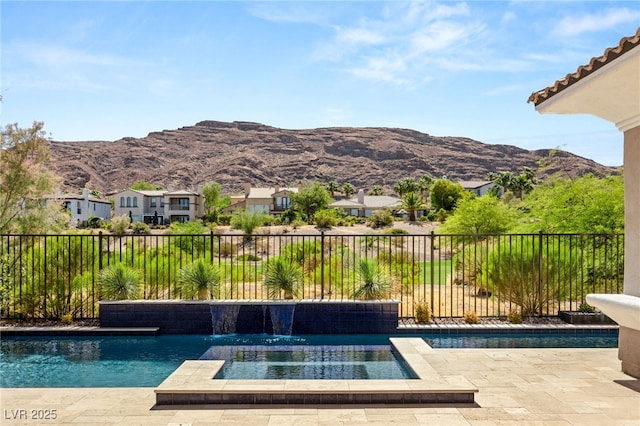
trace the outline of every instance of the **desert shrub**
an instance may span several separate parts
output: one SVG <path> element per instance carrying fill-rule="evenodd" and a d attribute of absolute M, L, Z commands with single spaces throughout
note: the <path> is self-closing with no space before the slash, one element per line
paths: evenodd
<path fill-rule="evenodd" d="M 421 324 L 425 324 L 430 322 L 432 317 L 432 313 L 429 304 L 425 302 L 419 302 L 415 304 L 415 318 L 417 323 Z"/>
<path fill-rule="evenodd" d="M 148 235 L 151 233 L 150 228 L 148 225 L 142 222 L 134 222 L 131 226 L 131 227 L 133 234 L 140 235 Z"/>
<path fill-rule="evenodd" d="M 217 252 L 220 256 L 227 257 L 232 256 L 236 254 L 238 249 L 236 245 L 232 243 L 227 241 L 224 241 L 217 244 L 214 244 L 214 252 Z"/>
<path fill-rule="evenodd" d="M 374 211 L 370 217 L 367 225 L 375 229 L 380 228 L 392 226 L 394 221 L 393 216 L 390 210 L 386 209 L 384 210 L 378 210 Z"/>
<path fill-rule="evenodd" d="M 523 238 L 518 244 L 496 246 L 489 254 L 485 264 L 478 270 L 487 274 L 486 280 L 488 289 L 493 295 L 498 295 L 505 300 L 520 306 L 522 315 L 529 316 L 538 314 L 553 310 L 554 303 L 565 299 L 569 294 L 572 284 L 572 280 L 575 280 L 581 267 L 577 250 L 555 244 L 546 246 L 541 253 L 536 237 Z"/>
<path fill-rule="evenodd" d="M 109 266 L 102 271 L 99 276 L 99 282 L 101 290 L 101 295 L 103 300 L 117 300 L 134 299 L 139 296 L 140 286 L 140 276 L 138 271 L 121 263 Z"/>
<path fill-rule="evenodd" d="M 522 323 L 522 317 L 520 313 L 516 310 L 512 310 L 508 312 L 507 320 L 508 322 L 514 324 L 518 324 Z"/>
<path fill-rule="evenodd" d="M 475 311 L 470 310 L 466 312 L 465 313 L 463 319 L 466 324 L 477 324 L 479 323 L 479 319 Z"/>
<path fill-rule="evenodd" d="M 73 315 L 70 313 L 65 313 L 67 314 L 63 314 L 60 319 L 62 323 L 62 324 L 71 325 L 73 322 Z"/>
<path fill-rule="evenodd" d="M 333 227 L 337 225 L 339 221 L 339 215 L 336 209 L 326 209 L 325 210 L 321 210 L 315 213 L 313 219 L 316 226 L 320 228 L 329 228 Z"/>
<path fill-rule="evenodd" d="M 578 309 L 579 312 L 586 313 L 593 313 L 595 312 L 595 308 L 587 303 L 586 302 L 582 302 L 584 303 L 581 303 Z"/>
<path fill-rule="evenodd" d="M 301 227 L 306 225 L 306 221 L 305 223 L 302 219 L 296 219 L 291 222 L 291 225 L 293 229 L 297 229 Z"/>
<path fill-rule="evenodd" d="M 378 264 L 375 260 L 368 258 L 361 258 L 356 262 L 355 269 L 355 273 L 359 281 L 359 285 L 354 292 L 351 297 L 355 299 L 373 300 L 382 299 L 388 295 L 392 287 L 392 280 Z"/>
<path fill-rule="evenodd" d="M 409 232 L 403 229 L 399 228 L 390 228 L 389 230 L 384 233 L 386 233 L 390 235 L 409 235 Z"/>
<path fill-rule="evenodd" d="M 219 269 L 214 265 L 201 258 L 183 267 L 180 271 L 178 281 L 183 298 L 192 299 L 196 297 L 201 300 L 207 299 L 215 294 L 221 281 L 221 275 Z"/>
<path fill-rule="evenodd" d="M 111 219 L 110 224 L 110 228 L 111 232 L 119 236 L 124 235 L 130 224 L 131 220 L 129 216 L 125 214 L 125 215 L 116 216 Z"/>
<path fill-rule="evenodd" d="M 269 223 L 272 219 L 270 215 L 260 212 L 252 212 L 245 210 L 238 210 L 231 218 L 231 228 L 241 230 L 247 235 L 253 234 L 256 229 Z"/>
<path fill-rule="evenodd" d="M 282 295 L 284 299 L 292 299 L 301 293 L 303 284 L 303 273 L 301 267 L 296 263 L 288 259 L 281 256 L 277 256 L 269 260 L 263 270 L 264 276 L 264 286 L 266 287 L 269 298 L 276 299 Z"/>
<path fill-rule="evenodd" d="M 241 262 L 243 261 L 252 262 L 256 262 L 261 260 L 261 258 L 252 254 L 244 254 L 237 257 L 237 260 Z"/>

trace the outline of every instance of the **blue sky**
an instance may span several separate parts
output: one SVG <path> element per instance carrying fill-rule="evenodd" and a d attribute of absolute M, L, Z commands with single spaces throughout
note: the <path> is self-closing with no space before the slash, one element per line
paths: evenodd
<path fill-rule="evenodd" d="M 214 1 L 44 2 L 3 0 L 1 4 L 1 124 L 16 122 L 25 127 L 35 120 L 42 121 L 53 140 L 116 140 L 125 136 L 142 137 L 150 132 L 192 125 L 201 120 L 252 121 L 289 129 L 343 126 L 405 127 L 438 136 L 464 136 L 487 143 L 514 145 L 527 149 L 560 148 L 611 166 L 622 165 L 622 134 L 611 124 L 595 117 L 540 115 L 526 100 L 531 93 L 548 86 L 636 31 L 640 22 L 640 3 L 632 1 L 544 2 L 531 1 L 347 2 Z"/>

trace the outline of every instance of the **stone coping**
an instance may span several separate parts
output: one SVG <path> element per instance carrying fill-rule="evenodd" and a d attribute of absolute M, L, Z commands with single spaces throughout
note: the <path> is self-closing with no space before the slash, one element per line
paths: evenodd
<path fill-rule="evenodd" d="M 247 380 L 213 379 L 225 361 L 212 360 L 186 361 L 155 389 L 156 405 L 253 404 L 351 404 L 357 403 L 378 404 L 422 404 L 429 403 L 458 404 L 474 404 L 474 395 L 479 390 L 462 376 L 442 376 L 429 364 L 429 358 L 442 357 L 421 338 L 390 338 L 391 344 L 409 366 L 414 370 L 419 379 L 389 380 Z"/>
<path fill-rule="evenodd" d="M 511 333 L 534 334 L 559 334 L 564 333 L 587 334 L 617 334 L 619 329 L 618 325 L 583 325 L 561 324 L 506 324 L 502 325 L 490 324 L 416 324 L 414 325 L 402 325 L 398 327 L 395 333 L 388 333 L 399 337 L 420 334 L 507 334 Z M 102 336 L 110 335 L 117 336 L 154 336 L 159 334 L 159 327 L 130 327 L 66 326 L 0 326 L 0 335 L 5 336 Z"/>
<path fill-rule="evenodd" d="M 82 326 L 2 326 L 0 329 L 0 336 L 154 336 L 158 335 L 159 327 L 100 327 L 94 326 L 90 327 Z"/>

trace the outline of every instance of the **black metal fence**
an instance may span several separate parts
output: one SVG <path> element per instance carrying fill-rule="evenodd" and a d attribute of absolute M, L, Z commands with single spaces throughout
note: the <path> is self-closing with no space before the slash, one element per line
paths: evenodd
<path fill-rule="evenodd" d="M 119 263 L 137 270 L 142 282 L 139 298 L 148 299 L 184 299 L 178 278 L 181 269 L 200 258 L 216 266 L 224 278 L 214 297 L 222 299 L 268 299 L 268 294 L 263 284 L 264 266 L 272 259 L 279 256 L 300 266 L 304 273 L 304 287 L 300 297 L 306 299 L 350 299 L 363 282 L 355 267 L 360 258 L 373 259 L 380 273 L 394 284 L 387 297 L 400 300 L 400 317 L 414 317 L 416 303 L 427 303 L 436 317 L 462 317 L 468 310 L 485 317 L 504 316 L 513 311 L 529 316 L 555 316 L 559 310 L 577 310 L 588 293 L 622 293 L 624 235 L 524 234 L 492 235 L 390 235 L 386 234 L 342 235 L 323 233 L 316 235 L 219 235 L 212 233 L 204 235 L 131 235 L 119 236 L 108 234 L 36 235 L 0 235 L 0 271 L 2 318 L 60 318 L 67 314 L 77 319 L 99 317 L 97 302 L 101 299 L 101 272 Z"/>

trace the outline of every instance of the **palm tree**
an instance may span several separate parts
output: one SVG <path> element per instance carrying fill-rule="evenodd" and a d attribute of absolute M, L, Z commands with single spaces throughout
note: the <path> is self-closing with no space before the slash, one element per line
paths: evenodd
<path fill-rule="evenodd" d="M 369 195 L 376 196 L 380 196 L 384 194 L 384 190 L 382 186 L 378 185 L 373 185 L 369 192 Z"/>
<path fill-rule="evenodd" d="M 332 180 L 333 181 L 328 182 L 326 186 L 327 192 L 328 190 L 332 198 L 334 195 L 336 191 L 337 193 L 340 189 L 340 187 L 338 183 Z"/>
<path fill-rule="evenodd" d="M 134 299 L 138 297 L 140 288 L 140 275 L 136 270 L 121 263 L 119 263 L 103 269 L 99 276 L 99 283 L 101 287 L 101 295 L 103 300 L 117 300 Z"/>
<path fill-rule="evenodd" d="M 192 299 L 197 295 L 199 300 L 205 300 L 214 295 L 220 284 L 221 280 L 221 275 L 219 269 L 214 265 L 205 261 L 203 258 L 201 258 L 187 265 L 180 270 L 178 279 L 183 298 Z"/>
<path fill-rule="evenodd" d="M 356 266 L 356 273 L 361 283 L 360 287 L 356 289 L 352 295 L 354 299 L 374 300 L 384 298 L 390 292 L 392 285 L 391 279 L 380 267 L 373 259 L 367 258 L 360 258 Z"/>
<path fill-rule="evenodd" d="M 344 183 L 342 187 L 342 191 L 346 198 L 348 198 L 352 196 L 356 191 L 354 186 L 350 183 Z"/>
<path fill-rule="evenodd" d="M 401 208 L 405 209 L 409 214 L 409 221 L 415 221 L 415 212 L 426 208 L 426 205 L 422 196 L 414 192 L 409 192 L 403 197 L 402 201 Z"/>
<path fill-rule="evenodd" d="M 291 260 L 286 260 L 280 255 L 269 260 L 266 265 L 264 271 L 264 284 L 268 292 L 268 296 L 273 299 L 279 298 L 282 292 L 284 294 L 284 299 L 292 299 L 300 294 L 303 284 L 303 272 L 300 266 Z"/>
<path fill-rule="evenodd" d="M 431 176 L 427 175 L 424 175 L 419 178 L 417 185 L 418 183 L 418 191 L 423 194 L 423 198 L 427 196 L 430 190 L 430 188 L 434 180 Z"/>
<path fill-rule="evenodd" d="M 406 194 L 410 192 L 415 192 L 418 188 L 417 184 L 413 178 L 406 178 L 397 182 L 395 186 L 394 185 L 394 190 L 399 197 L 403 197 Z"/>

